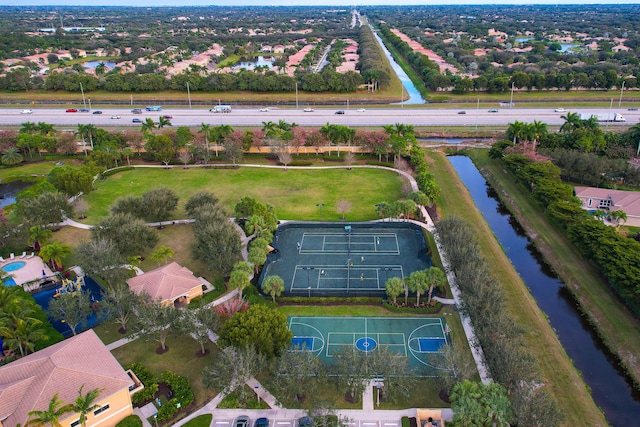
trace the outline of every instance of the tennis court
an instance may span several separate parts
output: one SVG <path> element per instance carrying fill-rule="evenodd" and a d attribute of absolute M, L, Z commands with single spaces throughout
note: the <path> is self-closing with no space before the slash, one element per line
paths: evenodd
<path fill-rule="evenodd" d="M 347 347 L 353 347 L 365 353 L 374 351 L 378 348 L 384 347 L 401 356 L 408 357 L 411 365 L 426 375 L 434 375 L 433 357 L 439 353 L 440 347 L 448 342 L 448 330 L 445 319 L 441 317 L 417 318 L 393 317 L 288 317 L 289 328 L 293 333 L 291 351 L 310 351 L 326 361 L 330 361 L 335 354 Z"/>
<path fill-rule="evenodd" d="M 285 282 L 285 295 L 316 296 L 384 296 L 386 281 L 393 277 L 404 278 L 413 272 L 430 267 L 431 261 L 427 254 L 427 248 L 422 229 L 410 223 L 379 223 L 341 224 L 287 224 L 278 228 L 272 244 L 276 250 L 269 255 L 260 280 L 270 275 L 279 275 Z"/>

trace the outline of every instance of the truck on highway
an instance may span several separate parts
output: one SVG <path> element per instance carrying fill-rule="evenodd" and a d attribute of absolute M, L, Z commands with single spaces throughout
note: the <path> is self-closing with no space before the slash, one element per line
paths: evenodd
<path fill-rule="evenodd" d="M 581 113 L 579 118 L 582 120 L 588 120 L 592 117 L 596 118 L 598 122 L 626 122 L 626 118 L 618 113 L 591 114 Z"/>
<path fill-rule="evenodd" d="M 152 112 L 153 111 L 161 111 L 162 109 L 162 107 L 160 106 L 148 106 L 147 108 L 146 106 L 146 111 Z"/>
<path fill-rule="evenodd" d="M 208 111 L 215 113 L 229 113 L 232 111 L 232 107 L 229 105 L 217 105 L 212 108 Z"/>

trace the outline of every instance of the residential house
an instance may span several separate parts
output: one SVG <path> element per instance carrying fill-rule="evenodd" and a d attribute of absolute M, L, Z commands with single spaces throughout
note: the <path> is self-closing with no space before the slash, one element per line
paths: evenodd
<path fill-rule="evenodd" d="M 72 404 L 78 396 L 81 388 L 83 394 L 94 389 L 100 389 L 100 394 L 95 402 L 96 408 L 87 415 L 87 426 L 113 427 L 122 420 L 133 413 L 131 395 L 144 387 L 131 371 L 125 371 L 92 329 L 0 367 L 0 427 L 13 427 L 25 424 L 29 418 L 29 412 L 46 410 L 55 394 L 65 404 Z M 62 427 L 75 427 L 80 425 L 78 413 L 69 412 L 62 415 L 60 422 Z"/>
<path fill-rule="evenodd" d="M 635 226 L 640 226 L 640 192 L 607 189 L 603 188 L 587 187 L 576 186 L 574 189 L 576 196 L 580 199 L 582 208 L 586 210 L 602 210 L 609 212 L 619 210 L 624 212 L 627 216 L 626 225 Z"/>
<path fill-rule="evenodd" d="M 168 264 L 138 276 L 128 279 L 127 282 L 131 290 L 137 294 L 147 293 L 154 300 L 158 300 L 165 304 L 173 304 L 176 306 L 183 306 L 187 304 L 194 298 L 203 295 L 203 286 L 208 286 L 204 279 L 195 277 L 191 271 L 175 262 Z"/>

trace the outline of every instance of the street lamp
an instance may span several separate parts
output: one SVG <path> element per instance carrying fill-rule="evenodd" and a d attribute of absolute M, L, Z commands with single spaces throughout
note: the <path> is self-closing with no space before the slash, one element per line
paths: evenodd
<path fill-rule="evenodd" d="M 321 222 L 322 218 L 322 207 L 326 206 L 325 205 L 324 203 L 319 203 L 315 205 L 318 207 L 319 207 L 319 219 Z"/>
<path fill-rule="evenodd" d="M 513 101 L 514 85 L 516 83 L 512 82 L 511 89 L 511 95 L 509 107 L 511 107 L 509 108 L 513 107 Z"/>
<path fill-rule="evenodd" d="M 626 81 L 623 81 L 621 86 L 621 90 L 620 95 L 618 108 L 620 108 L 621 107 L 621 103 L 624 89 Z"/>
<path fill-rule="evenodd" d="M 84 92 L 82 83 L 80 81 L 80 87 L 82 95 L 83 103 L 84 108 L 86 108 L 86 104 Z"/>

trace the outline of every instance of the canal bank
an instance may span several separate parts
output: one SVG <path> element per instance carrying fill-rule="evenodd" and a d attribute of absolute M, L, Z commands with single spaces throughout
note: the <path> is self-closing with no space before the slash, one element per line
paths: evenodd
<path fill-rule="evenodd" d="M 471 196 L 446 157 L 442 152 L 429 150 L 425 152 L 430 170 L 435 176 L 444 196 L 438 200 L 438 209 L 441 217 L 457 216 L 472 225 L 481 252 L 486 258 L 505 293 L 507 309 L 524 331 L 523 340 L 525 345 L 537 359 L 537 367 L 543 378 L 542 383 L 565 414 L 564 426 L 604 426 L 608 425 L 603 415 L 594 402 L 587 387 L 559 342 L 545 315 L 540 309 L 505 253 L 480 211 L 476 208 Z"/>

